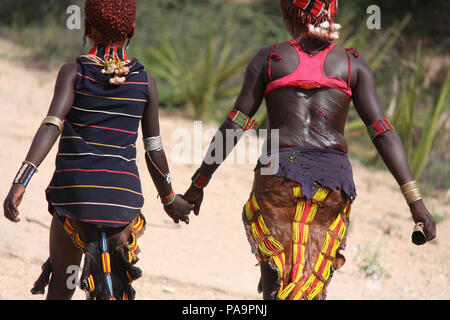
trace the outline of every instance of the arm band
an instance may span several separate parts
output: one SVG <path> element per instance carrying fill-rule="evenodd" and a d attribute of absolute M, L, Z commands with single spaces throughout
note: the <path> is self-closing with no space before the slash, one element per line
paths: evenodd
<path fill-rule="evenodd" d="M 384 133 L 389 131 L 394 130 L 388 119 L 384 118 L 374 122 L 373 124 L 367 127 L 368 132 L 372 140 L 373 140 L 380 135 Z"/>
<path fill-rule="evenodd" d="M 251 129 L 255 129 L 258 123 L 250 117 L 239 111 L 235 109 L 233 109 L 228 116 L 228 119 L 240 126 L 244 131 Z"/>
<path fill-rule="evenodd" d="M 40 125 L 49 124 L 56 126 L 61 134 L 63 132 L 64 126 L 64 121 L 55 116 L 47 116 Z"/>
<path fill-rule="evenodd" d="M 151 137 L 143 138 L 144 146 L 146 152 L 157 151 L 159 151 L 163 149 L 162 140 L 160 136 L 156 136 L 158 137 Z"/>
<path fill-rule="evenodd" d="M 205 188 L 208 184 L 211 178 L 212 177 L 207 177 L 201 174 L 200 169 L 198 169 L 191 179 L 194 186 L 200 189 L 201 189 Z"/>
<path fill-rule="evenodd" d="M 167 206 L 171 204 L 175 201 L 176 195 L 173 190 L 168 196 L 162 197 L 161 196 L 161 201 L 164 206 Z"/>
<path fill-rule="evenodd" d="M 420 189 L 418 185 L 417 181 L 414 180 L 403 185 L 400 188 L 405 199 L 408 205 L 412 203 L 423 199 Z"/>
<path fill-rule="evenodd" d="M 164 174 L 154 162 L 151 157 L 152 156 L 148 153 L 154 151 L 159 151 L 163 150 L 162 140 L 160 136 L 156 136 L 158 137 L 151 137 L 143 138 L 144 146 L 146 152 L 148 156 L 150 161 L 153 165 L 164 178 L 165 182 L 165 183 L 170 184 L 171 182 L 171 177 L 170 172 Z"/>
<path fill-rule="evenodd" d="M 26 188 L 28 184 L 32 177 L 37 171 L 37 167 L 33 164 L 30 162 L 24 161 L 15 178 L 13 183 L 16 184 L 22 184 Z"/>

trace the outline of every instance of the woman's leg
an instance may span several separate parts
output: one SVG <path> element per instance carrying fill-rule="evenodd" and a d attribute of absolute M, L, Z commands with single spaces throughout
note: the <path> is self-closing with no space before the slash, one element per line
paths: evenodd
<path fill-rule="evenodd" d="M 244 208 L 243 218 L 248 238 L 260 264 L 261 278 L 260 282 L 263 295 L 263 299 L 268 300 L 275 299 L 280 286 L 288 280 L 289 275 L 283 271 L 290 270 L 291 266 L 292 230 L 292 217 L 295 211 L 295 202 L 292 193 L 291 183 L 287 183 L 284 178 L 269 176 L 262 176 L 256 173 L 254 187 L 249 200 Z"/>
<path fill-rule="evenodd" d="M 50 230 L 50 261 L 52 269 L 52 274 L 48 291 L 47 300 L 68 300 L 72 298 L 75 288 L 69 288 L 67 281 L 69 277 L 74 275 L 71 273 L 67 273 L 69 266 L 75 266 L 79 267 L 82 256 L 82 251 L 74 245 L 72 240 L 65 232 L 61 223 L 59 222 L 57 217 L 53 217 Z"/>
<path fill-rule="evenodd" d="M 260 265 L 261 275 L 261 282 L 262 286 L 263 298 L 265 300 L 272 300 L 275 298 L 274 295 L 278 290 L 280 286 L 279 283 L 279 279 L 278 272 L 276 271 L 267 263 L 262 262 Z"/>

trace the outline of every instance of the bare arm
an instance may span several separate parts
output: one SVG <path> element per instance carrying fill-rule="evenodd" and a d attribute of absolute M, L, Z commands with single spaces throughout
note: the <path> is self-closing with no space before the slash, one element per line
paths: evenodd
<path fill-rule="evenodd" d="M 74 98 L 74 85 L 77 68 L 77 64 L 75 61 L 63 65 L 58 74 L 55 86 L 53 98 L 47 116 L 55 116 L 62 120 L 65 119 L 72 106 Z M 25 160 L 32 163 L 37 167 L 39 167 L 57 140 L 60 133 L 57 127 L 49 124 L 45 124 L 40 126 L 34 138 Z M 4 213 L 7 218 L 14 222 L 21 221 L 18 217 L 19 213 L 17 208 L 20 203 L 25 192 L 25 187 L 20 184 L 13 184 L 9 193 L 4 202 Z"/>
<path fill-rule="evenodd" d="M 257 112 L 261 105 L 264 95 L 265 86 L 264 73 L 267 59 L 269 55 L 270 47 L 267 47 L 260 50 L 250 62 L 247 67 L 242 88 L 234 106 L 235 109 L 250 117 L 251 117 Z M 226 158 L 235 146 L 243 134 L 242 128 L 231 120 L 226 119 L 221 125 L 210 145 L 206 156 L 215 161 L 203 161 L 198 172 L 202 175 L 210 178 Z M 188 191 L 186 192 L 185 197 L 189 202 L 195 204 L 194 213 L 198 216 L 203 196 L 203 190 L 196 187 L 192 184 Z M 216 145 L 216 137 L 223 140 Z M 233 134 L 227 134 L 228 129 L 234 131 Z M 215 155 L 217 151 L 221 151 L 220 156 Z M 233 139 L 232 144 L 228 139 Z M 227 146 L 232 146 L 232 148 L 227 148 Z M 221 150 L 216 149 L 221 147 Z"/>
<path fill-rule="evenodd" d="M 357 82 L 353 91 L 354 95 L 353 100 L 357 111 L 364 123 L 368 126 L 385 117 L 383 109 L 376 94 L 375 79 L 372 71 L 365 61 L 361 57 L 356 60 L 356 65 L 358 69 L 357 78 Z M 396 132 L 393 130 L 384 133 L 376 137 L 373 141 L 373 143 L 384 162 L 400 186 L 414 180 L 408 162 L 406 153 L 404 147 L 400 138 Z M 436 237 L 436 229 L 434 220 L 426 208 L 422 200 L 409 204 L 413 218 L 416 223 L 420 222 L 424 223 L 427 240 L 431 240 Z"/>
<path fill-rule="evenodd" d="M 173 191 L 170 178 L 169 165 L 164 151 L 163 149 L 158 151 L 150 151 L 145 153 L 145 158 L 149 172 L 160 197 L 165 197 L 171 194 Z M 149 85 L 149 94 L 150 98 L 142 118 L 142 130 L 144 138 L 151 137 L 156 137 L 160 136 L 159 117 L 158 111 L 159 105 L 158 94 L 156 80 L 148 73 Z M 188 216 L 189 212 L 192 207 L 180 196 L 176 196 L 174 202 L 170 205 L 164 207 L 167 214 L 177 223 L 181 220 L 187 223 L 189 222 Z"/>
<path fill-rule="evenodd" d="M 265 85 L 264 78 L 265 62 L 269 54 L 270 48 L 262 48 L 250 62 L 247 67 L 242 88 L 233 108 L 239 111 L 250 117 L 254 116 L 260 107 L 264 96 Z M 242 128 L 235 123 L 228 119 L 226 119 L 219 128 L 219 137 L 223 137 L 223 159 L 217 163 L 212 164 L 202 163 L 200 170 L 205 176 L 211 177 L 232 150 L 227 150 L 225 146 L 230 145 L 227 140 L 226 130 L 240 130 L 237 133 L 232 145 L 234 147 L 237 143 L 242 135 Z M 214 144 L 215 140 L 212 140 L 208 153 L 211 152 L 213 157 L 215 148 Z"/>
<path fill-rule="evenodd" d="M 159 195 L 162 196 L 168 196 L 172 191 L 172 186 L 170 182 L 168 184 L 165 180 L 165 175 L 170 172 L 166 156 L 164 150 L 159 151 L 152 151 L 145 154 L 148 169 Z M 159 118 L 158 109 L 158 101 L 157 84 L 153 77 L 149 73 L 149 90 L 150 98 L 142 118 L 142 127 L 143 137 L 153 137 L 160 136 Z"/>

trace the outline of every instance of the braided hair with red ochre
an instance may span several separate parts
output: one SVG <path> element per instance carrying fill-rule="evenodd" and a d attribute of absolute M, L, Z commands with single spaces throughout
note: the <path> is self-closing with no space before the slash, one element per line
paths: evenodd
<path fill-rule="evenodd" d="M 136 16 L 136 4 L 135 0 L 86 0 L 85 7 L 85 16 L 87 25 L 93 27 L 102 34 L 105 39 L 100 39 L 106 42 L 119 42 L 125 40 L 129 35 L 132 30 Z"/>

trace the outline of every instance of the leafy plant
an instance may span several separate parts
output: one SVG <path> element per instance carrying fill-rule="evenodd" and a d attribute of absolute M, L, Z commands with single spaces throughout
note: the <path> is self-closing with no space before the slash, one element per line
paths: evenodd
<path fill-rule="evenodd" d="M 390 109 L 392 123 L 402 141 L 406 151 L 413 175 L 417 179 L 420 177 L 427 163 L 434 142 L 437 136 L 439 128 L 443 123 L 440 120 L 446 108 L 448 109 L 448 99 L 450 92 L 450 70 L 447 71 L 446 79 L 441 88 L 439 98 L 434 102 L 432 107 L 422 112 L 418 107 L 424 100 L 424 84 L 426 80 L 425 73 L 426 69 L 421 45 L 419 43 L 416 53 L 414 62 L 404 61 L 401 69 L 399 85 L 399 90 L 397 97 L 393 96 L 394 108 Z M 347 134 L 365 128 L 364 123 L 360 124 L 356 121 L 347 125 Z M 371 162 L 379 158 L 377 154 Z M 424 119 L 419 122 L 418 119 Z"/>
<path fill-rule="evenodd" d="M 449 69 L 438 100 L 433 107 L 431 111 L 426 119 L 422 134 L 416 149 L 412 157 L 411 167 L 413 173 L 416 178 L 420 177 L 421 174 L 428 160 L 430 152 L 437 135 L 439 128 L 439 121 L 445 109 L 448 108 L 448 99 L 450 92 L 450 69 Z"/>
<path fill-rule="evenodd" d="M 375 73 L 380 67 L 382 63 L 392 51 L 393 48 L 401 33 L 408 24 L 411 19 L 411 15 L 406 15 L 402 20 L 390 27 L 385 31 L 379 37 L 375 39 L 371 37 L 365 21 L 356 30 L 344 29 L 341 38 L 345 39 L 341 45 L 343 47 L 353 47 L 360 51 L 368 64 Z M 356 132 L 359 134 L 365 133 L 365 125 L 362 121 L 356 114 L 353 107 L 351 113 L 350 118 L 353 119 L 346 124 L 346 133 L 349 134 Z"/>
<path fill-rule="evenodd" d="M 225 101 L 228 102 L 239 94 L 241 83 L 234 80 L 240 76 L 244 66 L 248 63 L 251 57 L 251 52 L 238 53 L 234 50 L 232 40 L 232 27 L 227 27 L 224 36 L 209 33 L 203 47 L 193 56 L 179 50 L 176 43 L 166 41 L 158 48 L 153 47 L 148 49 L 149 58 L 152 62 L 152 71 L 156 78 L 168 82 L 173 90 L 171 93 L 173 97 L 172 103 L 184 105 L 194 111 L 194 116 L 203 119 L 210 119 L 214 114 L 213 110 L 219 104 Z"/>

